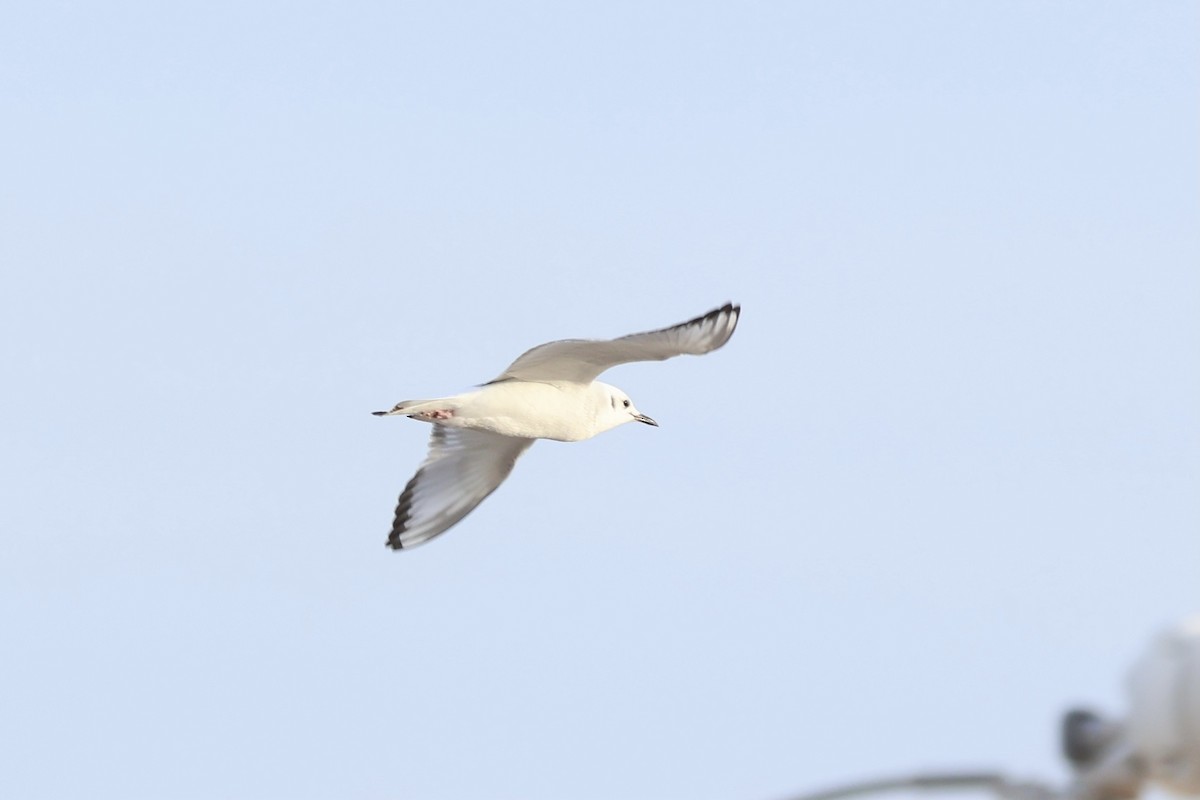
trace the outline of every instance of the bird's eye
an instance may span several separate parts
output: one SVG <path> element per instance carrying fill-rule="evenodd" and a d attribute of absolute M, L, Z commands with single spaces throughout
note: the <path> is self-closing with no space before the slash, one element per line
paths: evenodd
<path fill-rule="evenodd" d="M 630 407 L 631 403 L 629 399 L 625 399 L 623 402 L 624 407 L 626 408 Z"/>

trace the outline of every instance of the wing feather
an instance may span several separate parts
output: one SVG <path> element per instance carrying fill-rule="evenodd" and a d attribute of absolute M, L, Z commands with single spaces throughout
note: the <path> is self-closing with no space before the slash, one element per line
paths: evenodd
<path fill-rule="evenodd" d="M 591 382 L 607 369 L 620 364 L 638 361 L 660 361 L 680 355 L 702 355 L 717 349 L 727 342 L 735 330 L 740 312 L 740 306 L 727 304 L 706 314 L 671 327 L 629 335 L 611 340 L 561 340 L 536 346 L 520 356 L 498 377 L 489 383 L 510 380 Z"/>
<path fill-rule="evenodd" d="M 399 498 L 392 530 L 386 543 L 394 549 L 411 548 L 440 534 L 461 520 L 500 485 L 510 473 L 518 457 L 533 443 L 532 439 L 509 437 L 483 431 L 435 425 L 431 435 L 428 455 L 416 474 L 408 483 Z"/>

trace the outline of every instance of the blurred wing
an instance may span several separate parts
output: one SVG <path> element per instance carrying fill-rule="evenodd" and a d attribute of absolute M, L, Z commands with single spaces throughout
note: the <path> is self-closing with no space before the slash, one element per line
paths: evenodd
<path fill-rule="evenodd" d="M 497 488 L 510 473 L 518 457 L 533 443 L 533 439 L 508 437 L 483 431 L 448 427 L 434 424 L 428 455 L 416 474 L 408 483 L 400 496 L 392 529 L 387 544 L 394 549 L 410 548 L 438 535 L 456 524 Z"/>
<path fill-rule="evenodd" d="M 612 340 L 561 340 L 534 347 L 522 355 L 491 383 L 508 380 L 591 382 L 607 369 L 620 364 L 638 361 L 659 361 L 685 354 L 702 355 L 717 349 L 724 345 L 734 333 L 740 312 L 740 306 L 727 304 L 702 316 L 668 328 L 631 335 Z"/>

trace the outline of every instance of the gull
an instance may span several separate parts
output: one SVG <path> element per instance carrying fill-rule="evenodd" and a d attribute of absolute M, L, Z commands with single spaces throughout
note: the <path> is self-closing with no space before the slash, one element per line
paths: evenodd
<path fill-rule="evenodd" d="M 634 421 L 657 427 L 658 423 L 638 410 L 624 391 L 595 379 L 604 371 L 620 364 L 642 361 L 659 361 L 685 354 L 702 355 L 722 347 L 733 334 L 741 310 L 739 305 L 729 304 L 672 327 L 606 340 L 559 340 L 536 346 L 518 357 L 501 375 L 472 391 L 437 399 L 402 401 L 389 410 L 372 412 L 377 416 L 403 416 L 433 424 L 428 456 L 400 495 L 387 545 L 396 550 L 412 548 L 442 533 L 463 519 L 507 478 L 519 457 L 539 438 L 568 442 L 585 440 L 626 423 Z"/>

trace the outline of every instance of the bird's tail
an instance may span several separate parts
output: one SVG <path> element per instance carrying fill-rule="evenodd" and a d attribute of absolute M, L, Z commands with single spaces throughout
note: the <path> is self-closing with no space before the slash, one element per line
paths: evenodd
<path fill-rule="evenodd" d="M 437 399 L 400 401 L 391 410 L 371 412 L 377 416 L 393 415 L 414 416 L 423 417 L 427 416 L 431 419 L 437 419 L 452 415 L 457 405 L 453 398 L 435 398 Z"/>

